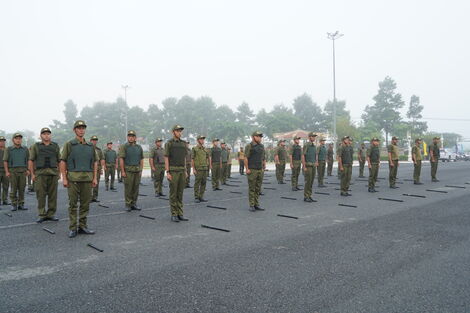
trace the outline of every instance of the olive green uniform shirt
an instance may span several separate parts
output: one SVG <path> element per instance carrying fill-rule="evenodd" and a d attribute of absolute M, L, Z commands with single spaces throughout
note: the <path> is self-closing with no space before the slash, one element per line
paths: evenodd
<path fill-rule="evenodd" d="M 388 147 L 388 152 L 391 153 L 391 157 L 392 161 L 399 160 L 399 149 L 397 145 L 391 144 Z"/>
<path fill-rule="evenodd" d="M 194 165 L 197 171 L 198 170 L 207 170 L 209 167 L 209 155 L 208 151 L 202 146 L 198 145 L 194 147 L 193 146 L 191 156 L 194 161 Z"/>
<path fill-rule="evenodd" d="M 160 165 L 160 166 L 165 164 L 164 155 L 164 148 L 162 147 L 155 147 L 151 149 L 149 157 L 153 159 L 154 165 L 156 166 Z"/>
<path fill-rule="evenodd" d="M 422 154 L 421 149 L 420 147 L 415 145 L 414 147 L 413 145 L 412 151 L 412 155 L 414 155 L 414 160 L 417 161 L 421 161 L 422 159 Z"/>

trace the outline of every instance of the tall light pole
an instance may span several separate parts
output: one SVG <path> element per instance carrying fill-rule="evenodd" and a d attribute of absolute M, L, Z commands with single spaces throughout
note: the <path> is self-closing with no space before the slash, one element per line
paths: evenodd
<path fill-rule="evenodd" d="M 336 97 L 336 83 L 335 62 L 335 41 L 343 36 L 344 35 L 338 32 L 340 31 L 337 31 L 333 33 L 327 33 L 327 35 L 328 39 L 332 40 L 333 54 L 333 132 L 334 142 L 336 143 L 337 139 L 336 124 L 337 124 L 336 119 L 336 106 L 337 102 Z M 334 151 L 336 150 L 335 148 Z"/>
<path fill-rule="evenodd" d="M 126 106 L 125 119 L 125 138 L 127 138 L 128 128 L 128 116 L 127 93 L 127 89 L 130 87 L 127 85 L 123 85 L 122 87 L 124 90 L 124 98 Z"/>

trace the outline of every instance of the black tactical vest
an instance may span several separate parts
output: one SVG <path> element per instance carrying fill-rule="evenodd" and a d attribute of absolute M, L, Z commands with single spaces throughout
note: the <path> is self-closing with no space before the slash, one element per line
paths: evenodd
<path fill-rule="evenodd" d="M 67 160 L 67 170 L 70 172 L 93 172 L 93 168 L 94 158 L 95 151 L 93 145 L 89 143 L 81 144 L 76 140 L 71 140 L 71 152 Z"/>
<path fill-rule="evenodd" d="M 184 167 L 186 163 L 186 157 L 187 151 L 186 144 L 184 141 L 171 139 L 173 140 L 168 141 L 167 145 L 168 144 L 170 145 L 169 150 L 169 165 L 171 166 L 180 167 Z"/>
<path fill-rule="evenodd" d="M 117 157 L 117 152 L 111 149 L 107 149 L 109 150 L 105 150 L 104 154 L 105 156 L 105 162 L 108 164 L 115 164 Z"/>
<path fill-rule="evenodd" d="M 58 161 L 57 157 L 57 153 L 58 147 L 56 143 L 52 142 L 48 145 L 43 144 L 39 143 L 36 143 L 37 149 L 38 149 L 38 153 L 36 161 L 36 167 L 37 169 L 48 168 L 57 168 Z"/>
<path fill-rule="evenodd" d="M 370 152 L 369 159 L 370 157 L 370 162 L 375 164 L 380 162 L 380 148 L 378 147 L 373 146 L 370 148 Z"/>
<path fill-rule="evenodd" d="M 301 160 L 301 149 L 300 145 L 293 145 L 292 148 L 293 150 L 292 155 L 292 159 L 295 160 Z"/>
<path fill-rule="evenodd" d="M 22 146 L 19 148 L 15 148 L 11 146 L 11 147 L 7 148 L 9 149 L 9 164 L 8 162 L 9 167 L 14 168 L 23 167 L 27 167 L 27 148 L 26 148 Z"/>
<path fill-rule="evenodd" d="M 4 149 L 0 149 L 0 169 L 2 169 L 3 171 L 4 167 L 3 159 L 4 153 Z"/>
<path fill-rule="evenodd" d="M 258 144 L 254 145 L 250 142 L 251 147 L 250 152 L 250 154 L 248 158 L 248 163 L 249 169 L 254 169 L 258 170 L 262 169 L 263 161 L 264 147 L 262 144 Z"/>
<path fill-rule="evenodd" d="M 140 145 L 134 144 L 132 145 L 128 143 L 125 144 L 126 155 L 124 159 L 124 162 L 126 166 L 139 166 L 140 164 L 141 159 L 142 155 L 142 149 Z"/>
<path fill-rule="evenodd" d="M 353 148 L 350 146 L 343 146 L 341 150 L 341 156 L 342 164 L 352 164 L 353 160 Z"/>
<path fill-rule="evenodd" d="M 211 158 L 213 163 L 219 163 L 221 159 L 221 155 L 222 149 L 218 147 L 213 147 L 211 150 Z"/>

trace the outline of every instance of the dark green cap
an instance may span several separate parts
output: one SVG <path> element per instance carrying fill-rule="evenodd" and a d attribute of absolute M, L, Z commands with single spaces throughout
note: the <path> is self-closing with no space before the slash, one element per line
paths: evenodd
<path fill-rule="evenodd" d="M 96 135 L 92 135 L 94 136 L 91 136 L 90 140 L 94 140 L 98 141 L 98 137 Z"/>
<path fill-rule="evenodd" d="M 198 141 L 200 139 L 205 139 L 206 137 L 202 135 L 201 135 L 197 136 Z"/>
<path fill-rule="evenodd" d="M 51 133 L 51 132 L 50 128 L 46 127 L 45 127 L 41 129 L 40 134 L 45 133 L 43 132 L 47 132 Z"/>
<path fill-rule="evenodd" d="M 323 137 L 319 137 L 321 138 L 318 140 L 322 141 L 326 141 L 327 140 Z"/>
<path fill-rule="evenodd" d="M 440 140 L 440 137 L 434 137 L 433 140 Z"/>
<path fill-rule="evenodd" d="M 350 139 L 350 137 L 348 136 L 343 136 L 342 138 L 343 142 L 345 139 Z"/>
<path fill-rule="evenodd" d="M 399 140 L 399 138 L 395 136 L 394 137 L 393 135 L 392 140 Z"/>
<path fill-rule="evenodd" d="M 296 140 L 297 139 L 301 139 L 301 137 L 299 136 L 294 136 L 293 139 Z"/>
<path fill-rule="evenodd" d="M 307 135 L 310 137 L 315 137 L 318 135 L 316 134 L 317 133 L 311 132 Z"/>
<path fill-rule="evenodd" d="M 163 141 L 163 139 L 159 137 L 157 138 L 156 138 L 155 142 L 159 142 Z"/>
<path fill-rule="evenodd" d="M 178 130 L 182 130 L 185 128 L 183 126 L 177 124 L 176 126 L 175 124 L 172 128 L 172 131 Z"/>
<path fill-rule="evenodd" d="M 422 138 L 417 138 L 416 137 L 415 142 L 422 141 Z"/>
<path fill-rule="evenodd" d="M 6 141 L 6 138 L 4 136 L 0 136 L 0 141 Z"/>
<path fill-rule="evenodd" d="M 87 127 L 86 123 L 82 120 L 77 120 L 74 124 L 74 129 L 81 126 Z"/>
<path fill-rule="evenodd" d="M 112 144 L 114 143 L 110 141 L 108 142 L 106 143 L 108 144 Z"/>
<path fill-rule="evenodd" d="M 219 138 L 214 138 L 212 141 L 212 142 L 219 141 L 220 141 Z"/>
<path fill-rule="evenodd" d="M 380 141 L 380 139 L 376 137 L 375 137 L 371 139 L 371 142 L 376 141 Z"/>
<path fill-rule="evenodd" d="M 128 130 L 127 136 L 136 136 L 136 132 L 133 130 Z"/>
<path fill-rule="evenodd" d="M 14 133 L 12 137 L 13 138 L 19 137 L 23 138 L 22 134 L 20 133 Z"/>
<path fill-rule="evenodd" d="M 252 133 L 252 136 L 256 136 L 263 137 L 263 133 L 259 131 L 256 131 Z"/>

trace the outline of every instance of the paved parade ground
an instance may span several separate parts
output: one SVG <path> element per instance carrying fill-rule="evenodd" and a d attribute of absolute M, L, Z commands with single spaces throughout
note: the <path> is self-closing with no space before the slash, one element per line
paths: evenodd
<path fill-rule="evenodd" d="M 438 183 L 431 183 L 429 163 L 423 165 L 422 178 L 423 185 L 412 185 L 412 164 L 402 164 L 399 169 L 399 190 L 388 189 L 388 167 L 383 163 L 379 173 L 378 193 L 368 193 L 365 179 L 358 179 L 358 167 L 354 168 L 350 197 L 339 197 L 337 177 L 328 177 L 327 188 L 314 188 L 316 203 L 304 203 L 302 191 L 292 192 L 290 184 L 278 185 L 273 171 L 266 172 L 261 206 L 266 211 L 248 212 L 246 177 L 235 173 L 222 191 L 213 192 L 208 181 L 207 203 L 196 204 L 193 200 L 193 189 L 184 189 L 184 210 L 189 222 L 171 223 L 168 200 L 155 198 L 151 181 L 145 177 L 138 203 L 142 211 L 124 212 L 123 184 L 117 184 L 118 192 L 106 192 L 102 181 L 100 185 L 100 205 L 91 203 L 88 226 L 97 232 L 94 236 L 80 235 L 72 240 L 67 237 L 68 223 L 66 191 L 60 185 L 58 216 L 61 221 L 36 224 L 37 213 L 34 193 L 26 196 L 27 211 L 10 212 L 10 206 L 0 206 L 0 312 L 75 312 L 320 312 L 470 312 L 470 168 L 470 162 L 439 163 Z M 228 230 L 227 232 L 201 227 L 201 224 Z M 104 252 L 89 248 L 88 243 L 95 245 Z M 51 235 L 44 227 L 56 232 Z M 139 214 L 156 218 L 142 218 Z M 168 186 L 163 192 L 168 196 Z M 404 196 L 410 194 L 423 197 Z M 397 201 L 380 200 L 386 198 Z"/>

